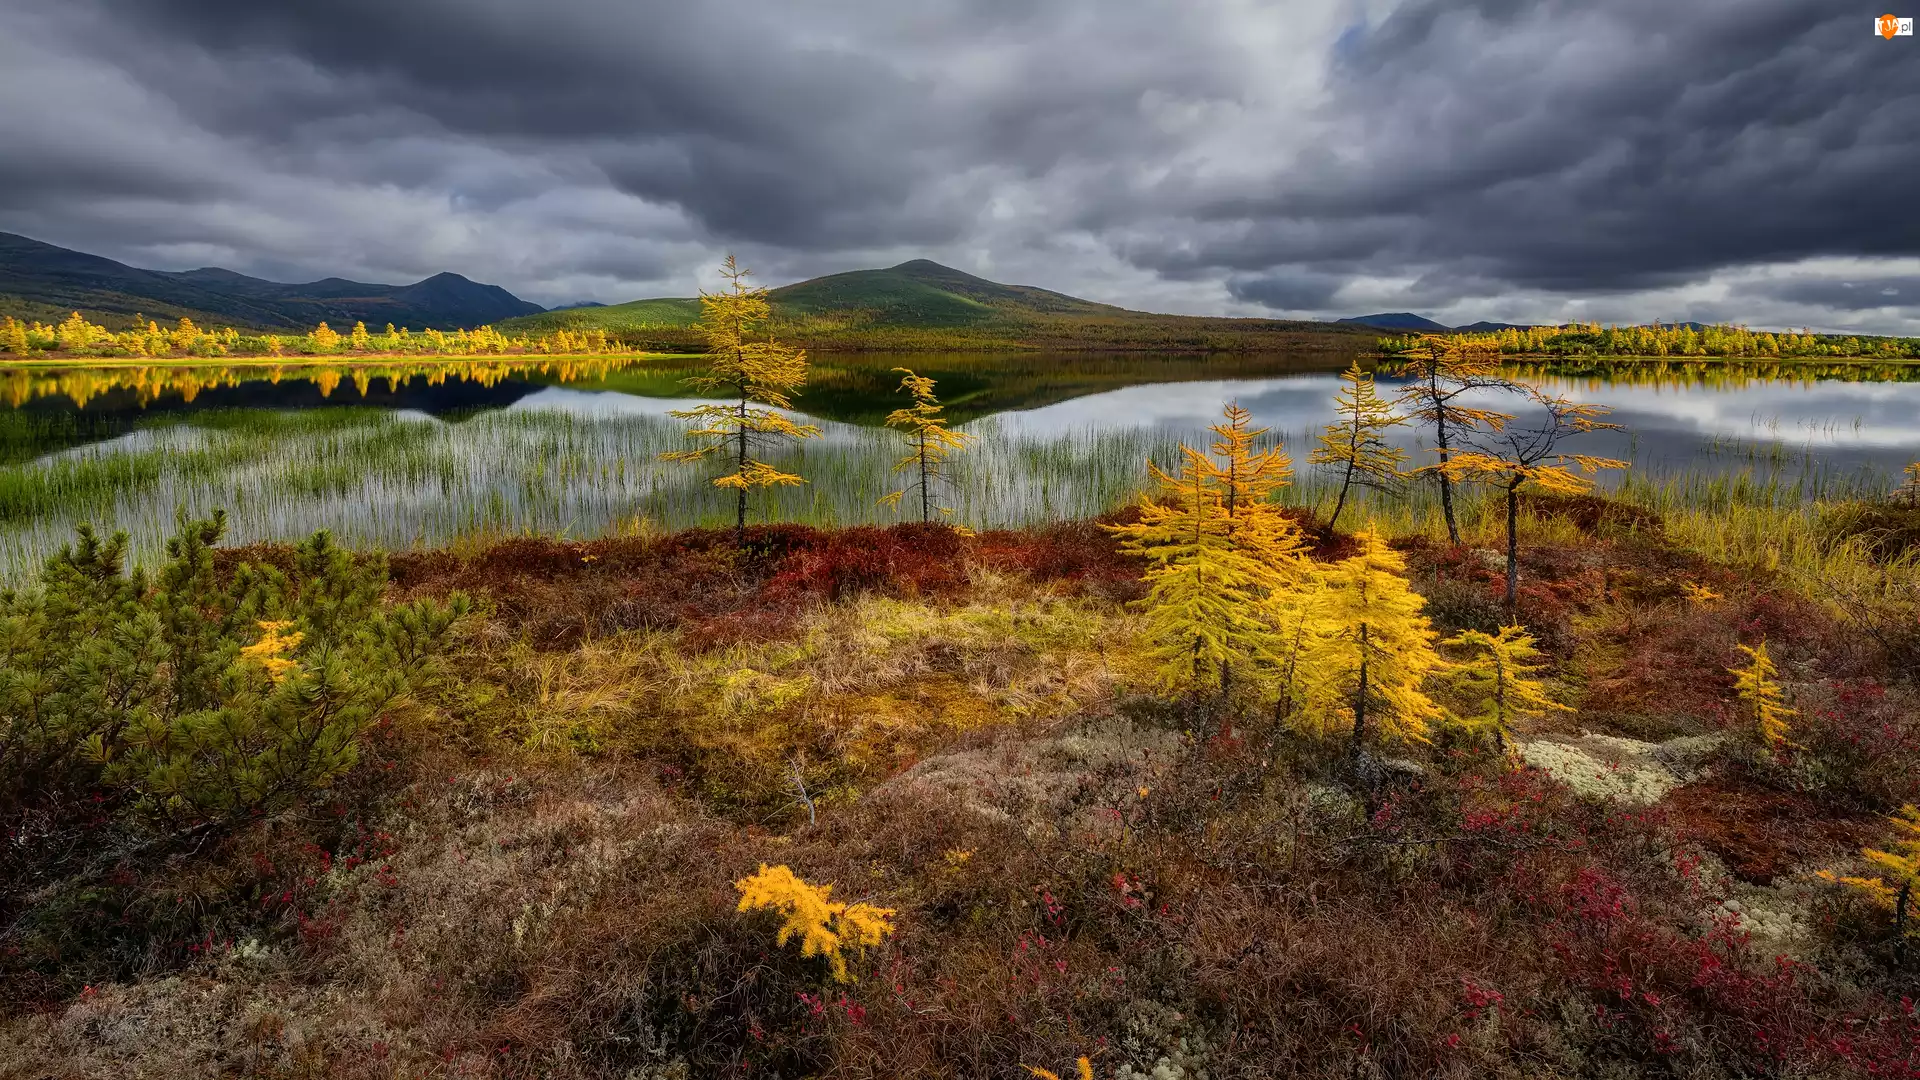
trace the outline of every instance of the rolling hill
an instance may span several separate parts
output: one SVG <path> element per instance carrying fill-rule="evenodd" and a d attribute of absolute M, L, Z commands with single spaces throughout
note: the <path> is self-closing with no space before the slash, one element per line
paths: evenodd
<path fill-rule="evenodd" d="M 1004 285 L 926 260 L 913 260 L 889 268 L 843 272 L 771 289 L 775 335 L 810 348 L 831 351 L 861 350 L 1108 349 L 1171 351 L 1270 350 L 1362 351 L 1371 348 L 1378 331 L 1368 326 L 1274 320 L 1167 315 L 1129 310 L 1031 286 Z M 701 344 L 690 329 L 700 315 L 697 298 L 656 298 L 598 308 L 551 311 L 505 321 L 498 328 L 508 332 L 604 329 L 637 346 L 667 349 L 697 348 Z"/>
<path fill-rule="evenodd" d="M 1451 328 L 1413 313 L 1401 312 L 1368 315 L 1338 319 L 1338 324 L 1355 325 L 1379 329 L 1436 333 L 1448 332 Z"/>
<path fill-rule="evenodd" d="M 146 270 L 7 233 L 0 233 L 0 313 L 53 322 L 76 309 L 99 323 L 117 328 L 128 324 L 136 313 L 152 319 L 173 320 L 184 316 L 203 324 L 258 330 L 305 331 L 325 320 L 339 328 L 362 320 L 377 329 L 390 322 L 416 329 L 453 329 L 483 325 L 544 310 L 499 287 L 477 283 L 455 273 L 444 273 L 404 286 L 363 283 L 336 278 L 298 284 L 272 282 L 216 267 L 177 272 Z"/>

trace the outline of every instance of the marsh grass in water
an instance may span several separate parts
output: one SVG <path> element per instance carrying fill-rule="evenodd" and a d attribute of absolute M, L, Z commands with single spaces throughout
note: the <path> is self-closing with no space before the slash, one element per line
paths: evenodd
<path fill-rule="evenodd" d="M 328 527 L 354 547 L 409 548 L 526 534 L 586 539 L 642 523 L 660 529 L 729 523 L 728 499 L 696 472 L 660 465 L 655 455 L 681 445 L 683 425 L 666 414 L 685 400 L 686 357 L 596 357 L 419 364 L 240 366 L 11 373 L 0 377 L 20 406 L 0 414 L 0 574 L 16 579 L 66 542 L 77 522 L 113 523 L 135 534 L 134 558 L 151 563 L 180 506 L 200 515 L 222 506 L 232 512 L 234 541 L 288 540 Z M 1142 488 L 1147 458 L 1170 463 L 1181 439 L 1199 445 L 1223 395 L 1237 398 L 1270 423 L 1295 459 L 1298 480 L 1280 498 L 1326 515 L 1337 497 L 1331 475 L 1303 461 L 1329 406 L 1333 374 L 1284 358 L 1077 357 L 1069 361 L 1028 355 L 923 357 L 961 429 L 979 440 L 953 460 L 953 520 L 979 529 L 1096 515 L 1128 501 Z M 1822 506 L 1889 490 L 1897 470 L 1840 462 L 1831 446 L 1861 443 L 1862 415 L 1825 417 L 1822 430 L 1773 431 L 1767 412 L 1740 404 L 1740 420 L 1676 438 L 1642 409 L 1631 434 L 1606 450 L 1636 467 L 1602 484 L 1691 532 L 1700 547 L 1740 545 L 1741 558 L 1767 559 L 1768 532 L 1808 536 Z M 902 519 L 877 501 L 894 488 L 895 436 L 875 425 L 900 403 L 888 357 L 834 358 L 817 365 L 799 408 L 826 436 L 782 451 L 773 465 L 805 476 L 807 485 L 754 496 L 749 519 L 830 526 Z M 1444 536 L 1436 488 L 1415 482 L 1400 497 L 1361 496 L 1352 512 L 1397 534 Z M 278 379 L 322 407 L 220 407 L 220 393 Z M 507 392 L 496 400 L 417 398 L 432 414 L 380 398 L 381 389 L 453 387 L 465 382 Z M 1500 525 L 1481 491 L 1462 492 L 1470 543 L 1492 545 Z M 1776 558 L 1806 561 L 1816 549 L 1775 541 Z M 1547 538 L 1563 525 L 1535 519 L 1529 535 Z M 1713 520 L 1756 519 L 1717 537 Z M 1684 383 L 1659 383 L 1653 390 L 1693 393 Z M 1413 465 L 1431 456 L 1409 443 Z"/>
<path fill-rule="evenodd" d="M 163 418 L 117 438 L 0 468 L 0 564 L 11 575 L 34 566 L 67 541 L 78 522 L 110 522 L 133 533 L 136 558 L 151 561 L 181 505 L 198 514 L 223 506 L 232 514 L 234 542 L 287 538 L 330 527 L 348 545 L 388 549 L 444 545 L 465 534 L 595 537 L 624 522 L 643 519 L 667 528 L 728 523 L 729 497 L 688 472 L 657 464 L 656 454 L 679 445 L 683 425 L 666 415 L 514 408 L 448 421 L 416 413 L 344 408 L 295 412 L 211 412 L 185 418 Z M 972 425 L 982 442 L 954 462 L 956 519 L 980 526 L 1026 524 L 1098 514 L 1132 495 L 1147 456 L 1168 457 L 1175 439 L 1149 430 L 1079 431 L 1042 439 L 1002 433 L 992 418 Z M 807 476 L 808 485 L 755 496 L 751 518 L 831 525 L 897 520 L 900 514 L 876 504 L 893 486 L 890 469 L 898 449 L 888 431 L 828 423 L 825 439 L 781 453 L 776 464 Z"/>

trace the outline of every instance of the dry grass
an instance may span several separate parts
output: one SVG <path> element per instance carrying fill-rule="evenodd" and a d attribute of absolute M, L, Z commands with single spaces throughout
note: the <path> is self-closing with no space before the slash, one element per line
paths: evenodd
<path fill-rule="evenodd" d="M 1884 651 L 1765 566 L 1714 563 L 1600 507 L 1552 511 L 1565 543 L 1528 545 L 1523 613 L 1551 649 L 1556 687 L 1580 709 L 1561 725 L 1629 736 L 1724 730 L 1724 673 L 1734 641 L 1773 641 L 1804 717 L 1808 759 L 1761 767 L 1736 754 L 1644 809 L 1587 797 L 1501 756 L 1443 744 L 1420 753 L 1369 806 L 1345 788 L 1342 758 L 1245 715 L 1228 732 L 1142 694 L 1129 568 L 1082 527 L 954 541 L 887 529 L 848 535 L 766 529 L 745 558 L 700 533 L 559 546 L 542 542 L 396 561 L 398 593 L 473 588 L 490 610 L 455 685 L 387 730 L 337 804 L 239 831 L 182 866 L 140 867 L 130 894 L 212 898 L 191 935 L 89 989 L 48 973 L 37 1005 L 0 1018 L 0 1077 L 521 1077 L 586 1078 L 1015 1076 L 1089 1057 L 1103 1077 L 1911 1076 L 1920 1033 L 1898 1002 L 1914 983 L 1881 962 L 1884 914 L 1824 905 L 1795 872 L 1847 861 L 1877 827 L 1863 803 L 1896 798 L 1916 725 Z M 774 940 L 775 919 L 736 911 L 734 882 L 767 862 L 898 912 L 896 935 L 855 962 L 853 985 Z M 1412 539 L 1415 584 L 1461 625 L 1486 616 L 1496 569 L 1483 554 Z M 1722 905 L 1737 896 L 1819 936 L 1782 965 Z M 1880 732 L 1848 760 L 1849 717 L 1871 718 Z M 1688 601 L 1684 584 L 1710 584 L 1721 602 Z M 797 770 L 816 806 L 812 823 L 791 779 Z"/>

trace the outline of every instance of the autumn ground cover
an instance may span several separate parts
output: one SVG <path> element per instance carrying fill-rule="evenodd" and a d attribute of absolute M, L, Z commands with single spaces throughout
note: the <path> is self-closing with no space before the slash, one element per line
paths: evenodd
<path fill-rule="evenodd" d="M 1386 747 L 1387 780 L 1356 789 L 1346 747 L 1300 734 L 1265 708 L 1158 692 L 1143 640 L 1141 564 L 1093 521 L 969 536 L 937 524 L 837 530 L 774 526 L 566 543 L 531 539 L 383 559 L 380 609 L 439 610 L 471 597 L 444 650 L 366 730 L 355 764 L 304 799 L 160 841 L 108 782 L 62 818 L 14 814 L 0 908 L 0 1076 L 581 1077 L 1074 1075 L 1083 1056 L 1097 1076 L 1906 1076 L 1916 1071 L 1915 975 L 1892 962 L 1892 914 L 1870 894 L 1814 876 L 1869 873 L 1858 850 L 1891 842 L 1887 813 L 1920 797 L 1914 608 L 1890 591 L 1855 606 L 1815 594 L 1815 560 L 1693 543 L 1685 521 L 1595 498 L 1526 497 L 1519 617 L 1540 643 L 1549 693 L 1571 707 L 1523 726 L 1507 754 L 1437 725 L 1430 744 Z M 1460 547 L 1429 531 L 1393 541 L 1439 631 L 1497 630 L 1506 619 L 1500 514 L 1466 520 Z M 359 579 L 291 547 L 209 550 L 207 580 L 277 581 L 300 612 Z M 1731 667 L 1765 641 L 1791 707 L 1791 744 L 1769 750 L 1745 722 Z M 815 900 L 827 934 L 834 904 L 883 912 L 891 930 L 834 956 L 805 954 L 782 920 Z M 790 913 L 742 907 L 742 883 L 766 867 L 791 868 Z M 1311 558 L 1323 566 L 1354 553 L 1354 539 L 1307 522 Z M 1841 538 L 1861 517 L 1796 518 Z"/>

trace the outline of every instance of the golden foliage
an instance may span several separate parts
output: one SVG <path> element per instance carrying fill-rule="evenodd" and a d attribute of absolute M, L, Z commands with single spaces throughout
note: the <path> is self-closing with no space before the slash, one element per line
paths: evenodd
<path fill-rule="evenodd" d="M 1119 538 L 1121 550 L 1148 559 L 1148 595 L 1139 602 L 1146 613 L 1150 655 L 1165 689 L 1226 689 L 1234 669 L 1265 675 L 1285 667 L 1282 604 L 1309 577 L 1304 540 L 1297 525 L 1270 499 L 1274 491 L 1291 480 L 1291 463 L 1279 446 L 1256 451 L 1253 444 L 1268 430 L 1251 428 L 1251 413 L 1234 403 L 1224 408 L 1225 423 L 1211 427 L 1217 438 L 1210 448 L 1220 460 L 1183 444 L 1181 473 L 1172 476 L 1150 460 L 1149 472 L 1160 488 L 1157 500 L 1142 500 L 1138 522 L 1102 527 Z"/>
<path fill-rule="evenodd" d="M 1617 430 L 1619 425 L 1602 420 L 1611 410 L 1606 406 L 1576 403 L 1564 397 L 1535 392 L 1532 397 L 1544 409 L 1544 419 L 1535 426 L 1517 427 L 1503 421 L 1491 449 L 1456 453 L 1450 460 L 1421 470 L 1441 472 L 1455 480 L 1485 483 L 1511 491 L 1527 484 L 1552 494 L 1584 494 L 1593 488 L 1592 475 L 1604 469 L 1628 469 L 1628 462 L 1588 455 L 1561 452 L 1558 445 L 1568 437 L 1603 430 Z"/>
<path fill-rule="evenodd" d="M 1428 741 L 1430 724 L 1444 716 L 1444 710 L 1425 693 L 1424 683 L 1447 666 L 1435 648 L 1437 635 L 1423 612 L 1425 601 L 1407 582 L 1405 559 L 1389 547 L 1371 523 L 1356 536 L 1360 551 L 1317 574 L 1322 587 L 1317 594 L 1305 650 L 1299 660 L 1307 703 L 1296 723 L 1315 735 L 1332 735 L 1341 727 L 1349 728 L 1356 746 L 1367 738 L 1369 726 L 1387 738 L 1416 742 Z"/>
<path fill-rule="evenodd" d="M 942 414 L 942 407 L 934 393 L 935 380 L 917 374 L 907 367 L 897 367 L 891 370 L 904 374 L 899 389 L 910 394 L 914 404 L 889 413 L 885 425 L 901 431 L 909 446 L 909 452 L 895 462 L 893 472 L 911 471 L 917 473 L 917 480 L 903 489 L 883 497 L 879 503 L 897 508 L 907 491 L 919 490 L 923 522 L 931 521 L 932 511 L 937 508 L 944 515 L 953 513 L 950 508 L 934 506 L 931 490 L 935 481 L 947 479 L 946 467 L 953 452 L 962 449 L 974 439 L 971 435 L 950 430 Z"/>
<path fill-rule="evenodd" d="M 1920 505 L 1920 460 L 1905 466 L 1904 473 L 1907 478 L 1903 484 L 1895 490 L 1894 497 L 1913 505 Z"/>
<path fill-rule="evenodd" d="M 1721 594 L 1702 584 L 1691 582 L 1684 582 L 1681 589 L 1689 602 L 1698 607 L 1709 607 L 1724 599 Z"/>
<path fill-rule="evenodd" d="M 829 900 L 832 885 L 810 886 L 785 865 L 770 866 L 761 864 L 757 873 L 734 883 L 742 895 L 736 910 L 740 912 L 767 908 L 784 916 L 775 941 L 782 947 L 797 936 L 803 957 L 823 956 L 829 961 L 835 981 L 852 982 L 843 949 L 861 950 L 878 944 L 895 929 L 888 918 L 897 912 L 863 903 L 846 904 Z"/>
<path fill-rule="evenodd" d="M 1387 442 L 1382 433 L 1406 422 L 1394 412 L 1393 406 L 1377 395 L 1372 374 L 1362 371 L 1356 360 L 1340 377 L 1346 384 L 1336 397 L 1339 421 L 1327 426 L 1309 460 L 1314 464 L 1335 466 L 1341 475 L 1339 495 L 1328 527 L 1335 527 L 1354 485 L 1389 491 L 1397 484 L 1405 453 Z"/>
<path fill-rule="evenodd" d="M 1830 335 L 1816 335 L 1809 329 L 1779 333 L 1750 331 L 1743 326 L 1720 324 L 1697 328 L 1689 324 L 1669 325 L 1602 326 L 1593 322 L 1505 329 L 1490 333 L 1449 335 L 1444 339 L 1462 348 L 1484 350 L 1506 355 L 1613 356 L 1638 357 L 1765 357 L 1788 358 L 1846 356 L 1898 358 L 1912 355 L 1913 339 Z M 1437 335 L 1405 336 L 1381 340 L 1382 349 L 1391 354 L 1424 349 L 1424 341 Z"/>
<path fill-rule="evenodd" d="M 1182 445 L 1184 461 L 1180 476 L 1171 476 L 1149 462 L 1149 470 L 1162 487 L 1160 501 L 1141 503 L 1138 523 L 1102 527 L 1120 538 L 1120 550 L 1149 559 L 1147 596 L 1138 603 L 1147 612 L 1147 635 L 1152 643 L 1149 652 L 1164 687 L 1179 690 L 1220 688 L 1232 665 L 1276 660 L 1274 630 L 1260 615 L 1262 602 L 1275 579 L 1274 571 L 1232 540 L 1231 521 L 1217 490 L 1208 483 L 1215 469 L 1202 453 Z"/>
<path fill-rule="evenodd" d="M 1257 452 L 1252 446 L 1269 428 L 1250 428 L 1251 412 L 1233 402 L 1222 409 L 1227 423 L 1210 426 L 1217 440 L 1209 446 L 1214 459 L 1198 458 L 1195 463 L 1207 466 L 1206 483 L 1225 511 L 1224 525 L 1229 546 L 1252 561 L 1266 576 L 1258 583 L 1271 595 L 1299 585 L 1307 575 L 1306 542 L 1297 524 L 1283 513 L 1273 500 L 1275 491 L 1292 482 L 1292 462 L 1279 444 Z"/>
<path fill-rule="evenodd" d="M 1908 804 L 1889 819 L 1895 830 L 1897 838 L 1892 846 L 1898 850 L 1892 852 L 1865 848 L 1862 853 L 1869 861 L 1882 868 L 1897 886 L 1912 887 L 1920 884 L 1920 809 Z"/>
<path fill-rule="evenodd" d="M 804 484 L 800 476 L 779 470 L 759 457 L 772 443 L 818 437 L 821 429 L 814 425 L 796 423 L 777 410 L 791 408 L 791 396 L 805 383 L 809 369 L 805 353 L 772 340 L 756 340 L 757 331 L 772 315 L 765 288 L 748 288 L 744 279 L 750 274 L 729 254 L 721 272 L 730 285 L 726 292 L 701 294 L 702 318 L 695 328 L 708 343 L 706 373 L 682 380 L 692 390 L 711 394 L 723 392 L 735 402 L 672 411 L 672 415 L 698 424 L 685 434 L 694 447 L 660 454 L 662 460 L 693 463 L 712 457 L 731 461 L 731 470 L 714 479 L 715 486 L 738 491 L 736 534 L 744 534 L 749 490 Z"/>
<path fill-rule="evenodd" d="M 1094 1071 L 1090 1058 L 1085 1055 L 1077 1059 L 1075 1066 L 1078 1080 L 1094 1080 Z M 1043 1068 L 1023 1064 L 1021 1067 L 1027 1070 L 1031 1076 L 1039 1080 L 1061 1080 L 1058 1074 Z"/>
<path fill-rule="evenodd" d="M 1764 641 L 1757 647 L 1737 646 L 1749 659 L 1747 666 L 1728 669 L 1736 677 L 1735 688 L 1743 706 L 1746 719 L 1751 723 L 1763 746 L 1771 751 L 1787 746 L 1788 720 L 1796 711 L 1786 707 L 1781 689 L 1777 680 L 1778 670 L 1769 655 Z"/>
<path fill-rule="evenodd" d="M 1863 892 L 1884 908 L 1891 908 L 1903 903 L 1920 883 L 1920 809 L 1908 803 L 1888 819 L 1895 831 L 1894 851 L 1865 848 L 1860 854 L 1885 872 L 1883 877 L 1868 878 L 1852 876 L 1838 876 L 1827 870 L 1818 871 L 1816 876 L 1829 882 L 1848 886 Z"/>
<path fill-rule="evenodd" d="M 1450 680 L 1459 694 L 1476 703 L 1475 711 L 1460 720 L 1471 733 L 1489 733 L 1502 742 L 1512 736 L 1515 721 L 1535 718 L 1554 711 L 1572 712 L 1571 708 L 1548 697 L 1541 682 L 1533 677 L 1546 666 L 1538 662 L 1541 655 L 1536 640 L 1520 625 L 1502 627 L 1496 635 L 1474 630 L 1463 631 L 1441 644 L 1468 652 L 1467 659 L 1454 663 L 1449 671 Z"/>
<path fill-rule="evenodd" d="M 291 340 L 279 334 L 244 334 L 230 327 L 212 331 L 195 325 L 190 318 L 182 318 L 174 329 L 165 332 L 154 322 L 135 318 L 130 328 L 117 333 L 74 312 L 57 327 L 0 317 L 0 349 L 21 356 L 55 351 L 75 356 L 125 357 L 277 357 L 289 349 L 309 355 L 362 354 L 427 354 L 457 356 L 516 353 L 568 354 L 629 352 L 600 329 L 578 332 L 561 329 L 538 337 L 510 337 L 489 326 L 446 332 L 431 330 L 418 336 L 389 324 L 384 335 L 369 334 L 360 322 L 346 338 L 324 324 Z"/>
<path fill-rule="evenodd" d="M 303 632 L 286 632 L 294 624 L 289 621 L 261 621 L 257 624 L 263 635 L 259 641 L 240 650 L 240 654 L 243 659 L 259 664 L 266 672 L 270 681 L 277 684 L 298 668 L 298 663 L 289 656 L 300 644 L 304 638 Z"/>

